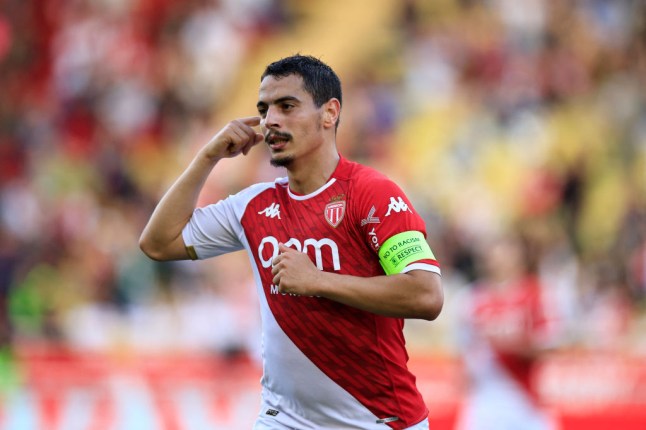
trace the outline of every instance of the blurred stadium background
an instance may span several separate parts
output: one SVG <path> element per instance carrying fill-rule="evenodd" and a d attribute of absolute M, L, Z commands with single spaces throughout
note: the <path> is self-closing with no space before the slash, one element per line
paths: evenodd
<path fill-rule="evenodd" d="M 344 107 L 338 141 L 343 155 L 376 167 L 400 182 L 429 224 L 429 241 L 443 267 L 447 306 L 437 322 L 406 322 L 412 364 L 431 409 L 431 429 L 451 429 L 466 388 L 457 345 L 459 300 L 479 275 L 479 246 L 500 233 L 515 235 L 531 246 L 529 257 L 549 292 L 562 335 L 557 349 L 544 357 L 537 373 L 541 395 L 566 429 L 646 429 L 646 3 L 639 0 L 308 0 L 66 0 L 3 0 L 0 9 L 0 428 L 9 429 L 248 429 L 256 414 L 259 388 L 257 308 L 245 254 L 236 254 L 201 263 L 156 263 L 146 259 L 137 246 L 138 236 L 157 200 L 204 142 L 232 117 L 253 115 L 260 73 L 268 62 L 298 52 L 318 56 L 337 70 L 344 84 Z M 272 179 L 277 174 L 260 148 L 247 159 L 223 162 L 201 196 L 204 204 L 254 181 Z"/>

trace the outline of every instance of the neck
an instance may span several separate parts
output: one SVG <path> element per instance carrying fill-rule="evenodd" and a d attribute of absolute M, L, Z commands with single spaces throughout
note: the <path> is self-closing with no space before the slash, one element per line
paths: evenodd
<path fill-rule="evenodd" d="M 296 161 L 288 169 L 289 188 L 294 192 L 303 195 L 309 194 L 315 191 L 324 185 L 330 178 L 337 166 L 340 158 L 335 146 L 331 146 L 329 150 L 322 154 L 318 153 L 312 154 L 311 159 L 303 159 Z"/>

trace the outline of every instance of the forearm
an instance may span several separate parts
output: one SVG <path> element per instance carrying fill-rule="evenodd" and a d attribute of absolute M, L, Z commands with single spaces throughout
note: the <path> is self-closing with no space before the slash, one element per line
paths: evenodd
<path fill-rule="evenodd" d="M 143 252 L 155 260 L 187 259 L 189 256 L 181 236 L 182 231 L 193 214 L 199 194 L 210 172 L 221 158 L 231 158 L 241 154 L 246 155 L 253 146 L 263 141 L 263 135 L 252 128 L 260 124 L 260 117 L 254 116 L 234 120 L 230 122 L 213 137 L 200 151 L 189 166 L 162 198 L 141 235 L 139 244 Z"/>
<path fill-rule="evenodd" d="M 367 278 L 323 272 L 314 282 L 318 295 L 341 303 L 380 315 L 403 318 L 418 318 L 430 320 L 437 318 L 443 306 L 443 296 L 440 276 L 431 272 L 413 271 L 409 273 L 386 276 L 380 276 Z"/>
<path fill-rule="evenodd" d="M 218 161 L 199 153 L 187 168 L 164 195 L 155 209 L 141 235 L 139 244 L 142 250 L 150 257 L 157 260 L 187 259 L 189 257 L 183 245 L 181 234 L 184 227 L 190 219 L 195 208 L 198 197 L 210 172 Z"/>

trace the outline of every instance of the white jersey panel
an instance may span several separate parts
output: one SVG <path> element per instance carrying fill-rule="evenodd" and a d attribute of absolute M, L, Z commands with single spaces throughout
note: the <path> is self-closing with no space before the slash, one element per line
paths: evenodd
<path fill-rule="evenodd" d="M 188 246 L 193 246 L 199 259 L 204 259 L 243 249 L 242 237 L 244 233 L 240 221 L 249 201 L 266 189 L 274 187 L 275 183 L 260 183 L 247 188 L 240 192 L 216 203 L 202 208 L 197 208 L 182 232 L 184 243 Z"/>

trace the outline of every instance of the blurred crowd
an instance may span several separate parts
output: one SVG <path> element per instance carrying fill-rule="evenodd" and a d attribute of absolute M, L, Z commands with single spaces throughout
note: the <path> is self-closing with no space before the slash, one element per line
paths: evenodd
<path fill-rule="evenodd" d="M 435 324 L 410 324 L 411 345 L 453 351 L 461 297 L 482 277 L 490 243 L 503 236 L 523 246 L 524 266 L 541 280 L 554 318 L 560 321 L 563 347 L 646 353 L 646 137 L 646 3 L 636 0 L 409 0 L 395 3 L 398 11 L 381 31 L 391 32 L 391 44 L 370 50 L 350 68 L 339 70 L 346 94 L 338 142 L 345 156 L 375 166 L 400 182 L 428 223 L 429 242 L 441 262 L 447 298 L 445 311 Z M 285 0 L 70 0 L 64 2 L 5 0 L 0 9 L 0 344 L 8 346 L 44 342 L 103 351 L 200 349 L 230 354 L 255 350 L 257 343 L 257 306 L 246 256 L 240 253 L 204 262 L 154 263 L 138 249 L 137 239 L 157 200 L 199 147 L 226 121 L 228 98 L 236 85 L 257 85 L 237 80 L 240 70 L 266 44 L 298 25 L 304 5 Z M 266 158 L 259 156 L 234 165 L 242 179 L 209 182 L 207 195 L 223 196 L 250 182 L 283 175 L 267 166 Z M 301 52 L 326 57 L 302 47 Z"/>

